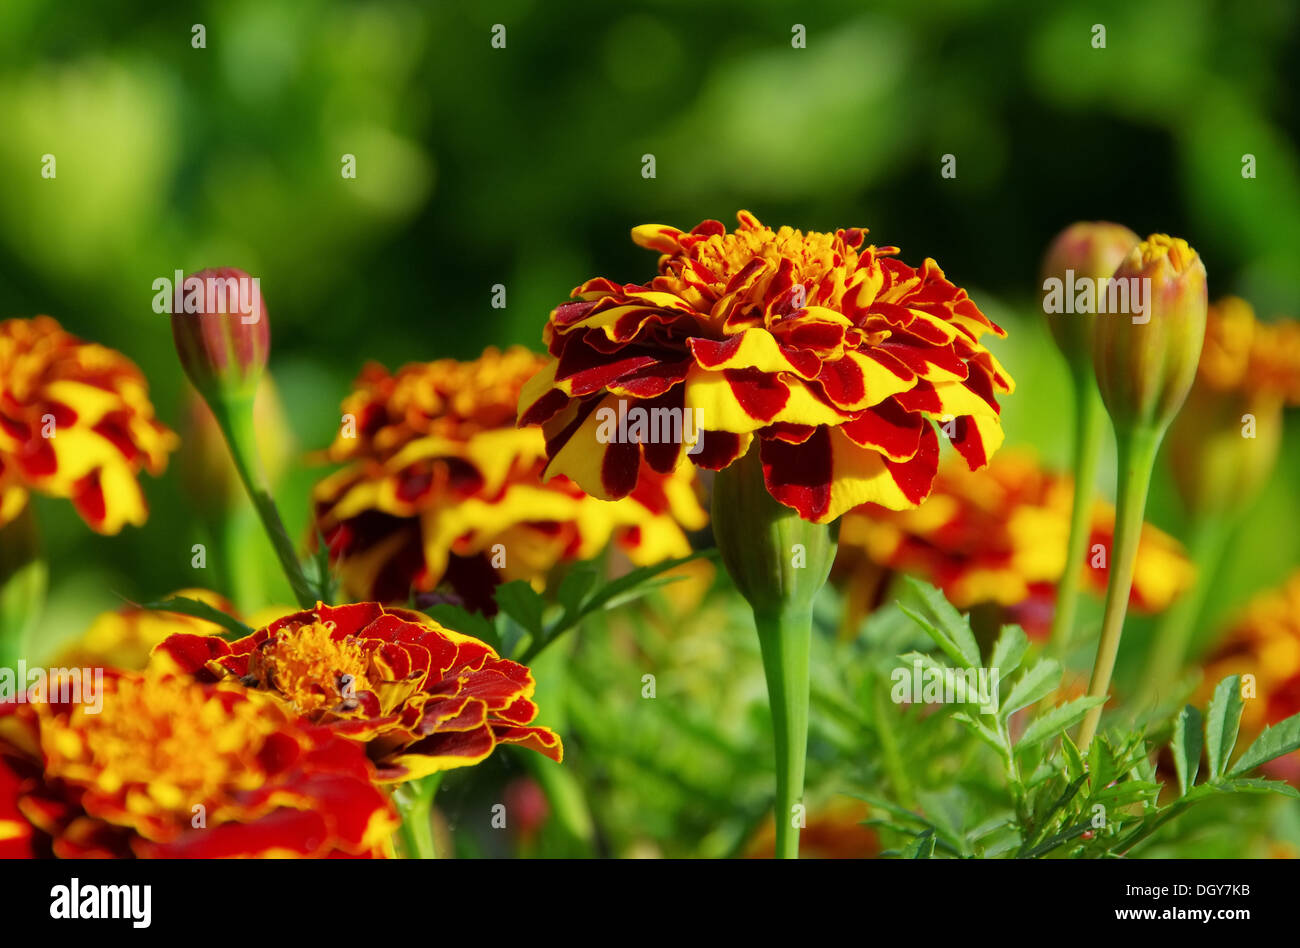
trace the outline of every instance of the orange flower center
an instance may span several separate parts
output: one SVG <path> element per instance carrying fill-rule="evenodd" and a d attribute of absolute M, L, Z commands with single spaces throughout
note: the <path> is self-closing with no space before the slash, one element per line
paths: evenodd
<path fill-rule="evenodd" d="M 333 623 L 314 622 L 294 629 L 284 629 L 266 643 L 250 666 L 250 672 L 263 684 L 273 687 L 292 703 L 298 712 L 305 715 L 331 710 L 345 712 L 356 709 L 354 695 L 374 689 L 366 676 L 370 666 L 369 655 L 353 635 L 337 639 L 333 637 Z"/>
<path fill-rule="evenodd" d="M 47 776 L 90 785 L 109 794 L 129 787 L 128 805 L 141 810 L 154 809 L 183 813 L 229 789 L 255 789 L 263 778 L 246 761 L 279 722 L 259 701 L 229 701 L 221 689 L 207 689 L 188 681 L 148 675 L 106 681 L 102 712 L 90 714 L 91 706 L 79 705 L 66 717 L 47 717 L 40 728 Z"/>

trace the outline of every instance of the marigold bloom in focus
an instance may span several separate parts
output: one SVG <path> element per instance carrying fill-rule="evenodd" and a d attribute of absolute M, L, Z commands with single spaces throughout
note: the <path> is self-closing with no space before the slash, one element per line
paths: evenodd
<path fill-rule="evenodd" d="M 515 428 L 515 411 L 521 386 L 543 366 L 543 358 L 520 346 L 502 352 L 490 347 L 475 361 L 442 360 L 408 365 L 393 375 L 377 364 L 366 367 L 343 405 L 344 423 L 327 456 L 348 466 L 318 483 L 314 493 L 316 524 L 339 565 L 345 590 L 355 598 L 405 603 L 413 590 L 426 592 L 444 587 L 470 608 L 494 614 L 493 589 L 497 582 L 522 579 L 538 584 L 558 562 L 591 558 L 613 539 L 635 565 L 646 565 L 691 552 L 684 530 L 698 529 L 708 523 L 689 470 L 666 476 L 647 469 L 635 492 L 617 503 L 601 503 L 563 477 L 541 483 L 546 448 L 541 431 Z"/>
<path fill-rule="evenodd" d="M 1281 444 L 1284 405 L 1300 405 L 1300 323 L 1290 319 L 1267 323 L 1258 321 L 1249 302 L 1229 296 L 1209 307 L 1203 351 L 1187 405 L 1174 421 L 1169 439 L 1174 480 L 1188 508 L 1199 514 L 1230 512 L 1251 501 L 1272 473 Z"/>
<path fill-rule="evenodd" d="M 475 764 L 489 756 L 499 743 L 521 744 L 559 761 L 563 752 L 559 737 L 547 728 L 529 725 L 538 712 L 531 699 L 535 682 L 528 667 L 500 658 L 486 643 L 444 628 L 421 613 L 364 603 L 335 607 L 325 606 L 284 617 L 252 635 L 229 643 L 215 636 L 175 635 L 157 648 L 154 659 L 210 681 L 230 676 L 279 697 L 299 715 L 365 744 L 383 782 L 412 780 L 438 771 Z"/>
<path fill-rule="evenodd" d="M 0 705 L 0 857 L 178 857 L 379 856 L 398 821 L 386 798 L 373 781 L 373 769 L 358 746 L 327 729 L 305 725 L 276 702 L 233 684 L 202 684 L 190 678 L 152 672 L 137 674 L 107 670 L 101 711 L 97 714 L 85 703 L 33 703 Z"/>
<path fill-rule="evenodd" d="M 175 434 L 155 419 L 144 375 L 128 358 L 110 348 L 78 340 L 47 315 L 30 319 L 11 319 L 0 323 L 0 527 L 14 519 L 24 507 L 30 490 L 70 500 L 89 527 L 102 534 L 117 534 L 125 524 L 142 525 L 147 518 L 147 503 L 136 477 L 144 470 L 157 477 L 165 469 L 168 454 L 179 445 Z"/>
<path fill-rule="evenodd" d="M 985 333 L 1003 334 L 930 258 L 917 270 L 894 258 L 898 248 L 862 247 L 866 231 L 854 228 L 832 234 L 768 228 L 744 210 L 733 233 L 716 221 L 705 221 L 689 232 L 653 224 L 632 231 L 635 243 L 661 252 L 657 276 L 647 283 L 622 285 L 601 277 L 587 282 L 551 314 L 543 338 L 553 358 L 520 394 L 520 425 L 541 424 L 546 435 L 547 475 L 566 474 L 596 498 L 620 498 L 636 490 L 647 470 L 672 473 L 688 458 L 699 467 L 720 471 L 745 454 L 758 435 L 765 486 L 774 498 L 806 519 L 824 524 L 866 501 L 897 509 L 914 507 L 927 497 L 938 462 L 938 438 L 929 419 L 951 420 L 954 445 L 973 469 L 985 465 L 1003 439 L 996 394 L 1012 392 L 1013 382 L 980 340 Z M 701 431 L 701 438 L 603 438 L 602 426 L 611 414 L 638 409 L 681 416 L 683 431 Z"/>
<path fill-rule="evenodd" d="M 956 607 L 966 610 L 987 602 L 1008 608 L 1030 635 L 1043 634 L 1050 623 L 1056 585 L 1066 566 L 1065 539 L 1069 530 L 1073 488 L 1071 476 L 1047 472 L 1023 452 L 999 456 L 986 470 L 973 474 L 954 461 L 941 467 L 932 495 L 920 509 L 896 512 L 870 504 L 848 513 L 841 522 L 839 572 L 852 592 L 878 586 L 888 570 L 917 575 L 939 587 Z M 1144 525 L 1130 601 L 1134 607 L 1147 612 L 1161 612 L 1191 585 L 1194 570 L 1175 539 L 1149 525 Z M 1106 591 L 1114 529 L 1114 507 L 1100 499 L 1094 503 L 1083 584 L 1099 596 Z M 1093 567 L 1095 546 L 1099 544 L 1105 549 L 1105 566 Z"/>
<path fill-rule="evenodd" d="M 1265 728 L 1300 712 L 1300 571 L 1292 573 L 1282 586 L 1262 593 L 1249 602 L 1231 623 L 1206 661 L 1201 700 L 1208 700 L 1218 682 L 1233 674 L 1254 676 L 1255 697 L 1244 701 L 1238 746 L 1245 747 Z M 1300 785 L 1300 751 L 1265 764 L 1266 771 Z"/>

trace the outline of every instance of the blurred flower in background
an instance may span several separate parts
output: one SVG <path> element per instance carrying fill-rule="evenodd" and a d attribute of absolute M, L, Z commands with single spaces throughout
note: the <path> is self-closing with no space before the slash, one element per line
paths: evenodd
<path fill-rule="evenodd" d="M 348 465 L 319 483 L 314 493 L 317 526 L 341 572 L 345 591 L 357 598 L 404 604 L 412 593 L 439 590 L 472 609 L 494 614 L 493 590 L 497 583 L 521 578 L 540 586 L 555 564 L 594 557 L 612 540 L 635 565 L 647 565 L 691 552 L 684 530 L 700 529 L 707 521 L 689 468 L 664 476 L 647 468 L 637 491 L 613 504 L 594 499 L 563 477 L 541 482 L 546 445 L 539 429 L 515 429 L 515 406 L 523 383 L 541 367 L 543 359 L 520 346 L 503 352 L 491 347 L 477 360 L 410 364 L 393 375 L 375 364 L 363 370 L 354 391 L 343 403 L 343 423 L 326 457 Z"/>
<path fill-rule="evenodd" d="M 1073 489 L 1072 478 L 1043 468 L 1027 451 L 1017 451 L 998 456 L 986 470 L 972 473 L 954 459 L 940 469 L 931 498 L 918 510 L 894 511 L 869 504 L 848 513 L 843 520 L 835 575 L 851 600 L 846 622 L 851 631 L 883 592 L 889 575 L 895 571 L 919 576 L 939 587 L 961 610 L 991 603 L 1006 609 L 1005 621 L 1018 623 L 1032 636 L 1043 636 L 1050 625 L 1056 584 L 1064 571 Z M 1143 529 L 1131 595 L 1131 606 L 1145 612 L 1161 612 L 1190 585 L 1194 574 L 1177 541 L 1148 524 Z M 1098 499 L 1094 504 L 1082 586 L 1099 596 L 1106 592 L 1114 524 L 1114 506 Z"/>
<path fill-rule="evenodd" d="M 54 319 L 45 316 L 0 322 L 0 527 L 11 520 L 24 508 L 30 490 L 70 500 L 85 522 L 98 533 L 117 534 L 126 524 L 141 526 L 147 518 L 147 503 L 137 478 L 144 470 L 157 477 L 165 470 L 168 454 L 178 446 L 178 437 L 155 418 L 146 380 L 138 368 L 123 355 L 103 346 L 84 342 L 64 331 Z"/>

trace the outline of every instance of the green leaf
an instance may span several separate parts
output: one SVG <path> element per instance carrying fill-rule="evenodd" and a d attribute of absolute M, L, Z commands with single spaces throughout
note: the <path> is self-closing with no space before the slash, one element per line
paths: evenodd
<path fill-rule="evenodd" d="M 716 548 L 695 552 L 686 556 L 635 569 L 605 585 L 592 595 L 575 615 L 562 617 L 563 625 L 559 623 L 549 631 L 552 637 L 575 623 L 581 618 L 599 609 L 629 601 L 629 594 L 646 592 L 655 587 L 650 583 L 661 574 L 694 560 L 704 558 L 716 559 L 719 554 Z"/>
<path fill-rule="evenodd" d="M 906 584 L 920 601 L 925 615 L 919 614 L 900 603 L 900 607 L 923 627 L 948 655 L 964 667 L 977 667 L 980 662 L 979 647 L 970 628 L 968 619 L 952 606 L 938 589 L 911 577 L 906 577 Z"/>
<path fill-rule="evenodd" d="M 1181 795 L 1185 795 L 1194 784 L 1199 768 L 1202 749 L 1202 720 L 1199 710 L 1187 704 L 1176 720 L 1171 745 Z"/>
<path fill-rule="evenodd" d="M 1267 727 L 1243 754 L 1228 774 L 1234 776 L 1246 773 L 1269 761 L 1277 758 L 1300 748 L 1300 714 L 1296 714 L 1274 725 Z"/>
<path fill-rule="evenodd" d="M 1019 666 L 1028 648 L 1028 639 L 1022 628 L 1017 625 L 1004 625 L 994 647 L 990 661 L 990 667 L 997 670 L 1000 679 L 1007 680 Z"/>
<path fill-rule="evenodd" d="M 599 572 L 596 567 L 588 563 L 578 563 L 571 567 L 561 582 L 556 594 L 556 598 L 566 614 L 578 615 L 588 596 L 599 580 Z"/>
<path fill-rule="evenodd" d="M 1294 798 L 1300 798 L 1300 791 L 1284 781 L 1259 778 L 1238 778 L 1221 782 L 1219 786 L 1233 792 L 1268 792 L 1277 793 Z"/>
<path fill-rule="evenodd" d="M 935 833 L 932 829 L 927 829 L 908 844 L 901 852 L 902 858 L 913 859 L 929 859 L 933 857 L 936 841 Z"/>
<path fill-rule="evenodd" d="M 535 638 L 542 637 L 543 627 L 542 616 L 546 603 L 527 580 L 513 580 L 497 587 L 494 598 L 499 608 Z"/>
<path fill-rule="evenodd" d="M 1221 776 L 1236 742 L 1243 706 L 1240 690 L 1240 676 L 1234 675 L 1222 680 L 1216 688 L 1207 710 L 1205 725 L 1206 747 L 1210 779 L 1216 779 Z"/>
<path fill-rule="evenodd" d="M 1045 658 L 1040 660 L 1020 676 L 1008 695 L 1000 705 L 999 716 L 1004 720 L 1016 711 L 1040 700 L 1052 691 L 1060 682 L 1061 670 L 1059 664 L 1055 659 Z"/>
<path fill-rule="evenodd" d="M 425 614 L 447 628 L 483 641 L 501 653 L 501 644 L 494 624 L 480 614 L 470 612 L 461 607 L 447 603 L 432 605 L 423 610 Z"/>
<path fill-rule="evenodd" d="M 1026 747 L 1055 736 L 1072 726 L 1084 717 L 1089 709 L 1103 703 L 1107 699 L 1103 696 L 1084 696 L 1055 707 L 1035 717 L 1027 727 L 1017 743 L 1017 748 Z"/>
<path fill-rule="evenodd" d="M 186 597 L 172 597 L 164 600 L 141 604 L 141 608 L 157 611 L 165 611 L 184 615 L 208 621 L 220 626 L 226 631 L 219 636 L 225 639 L 238 639 L 252 634 L 255 630 L 228 614 L 201 601 Z"/>
<path fill-rule="evenodd" d="M 1076 776 L 1086 774 L 1086 768 L 1079 750 L 1068 734 L 1063 736 L 1062 743 L 1062 750 L 1067 762 L 1069 775 Z"/>

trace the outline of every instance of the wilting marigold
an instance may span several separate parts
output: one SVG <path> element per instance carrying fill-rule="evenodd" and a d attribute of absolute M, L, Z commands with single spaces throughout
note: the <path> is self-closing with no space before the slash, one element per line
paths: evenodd
<path fill-rule="evenodd" d="M 408 365 L 393 375 L 377 364 L 366 367 L 343 406 L 345 422 L 327 455 L 349 465 L 318 484 L 314 492 L 316 522 L 341 570 L 344 587 L 354 598 L 406 603 L 411 592 L 445 588 L 471 608 L 495 613 L 491 596 L 495 583 L 522 578 L 538 584 L 556 562 L 593 557 L 613 539 L 638 566 L 690 553 L 684 529 L 702 528 L 708 520 L 696 497 L 690 471 L 664 477 L 647 469 L 636 491 L 619 503 L 596 502 L 566 478 L 541 483 L 546 448 L 540 431 L 515 429 L 515 411 L 521 386 L 543 365 L 543 357 L 518 346 L 503 352 L 490 348 L 474 361 L 443 360 Z"/>
<path fill-rule="evenodd" d="M 373 781 L 373 769 L 356 743 L 296 719 L 279 703 L 234 684 L 207 684 L 155 671 L 138 674 L 112 670 L 105 672 L 102 711 L 94 715 L 83 703 L 15 704 L 0 706 L 0 856 L 116 857 L 379 856 L 397 824 L 396 815 Z"/>
<path fill-rule="evenodd" d="M 155 419 L 144 376 L 126 356 L 104 346 L 83 342 L 65 331 L 50 316 L 0 321 L 0 527 L 14 518 L 25 506 L 29 490 L 71 500 L 80 515 L 97 533 L 116 534 L 125 524 L 142 525 L 147 517 L 147 504 L 136 478 L 142 470 L 156 476 L 165 469 L 168 454 L 178 446 L 177 436 Z"/>
<path fill-rule="evenodd" d="M 1207 701 L 1218 682 L 1233 674 L 1253 676 L 1256 696 L 1244 701 L 1239 746 L 1247 746 L 1264 728 L 1300 712 L 1300 570 L 1291 574 L 1281 587 L 1264 592 L 1249 602 L 1228 627 L 1218 646 L 1206 661 L 1201 698 Z M 1266 770 L 1300 784 L 1300 753 L 1294 753 L 1266 765 Z"/>
<path fill-rule="evenodd" d="M 1070 476 L 1046 471 L 1025 453 L 1001 454 L 986 470 L 972 474 L 956 462 L 945 464 L 936 478 L 933 494 L 920 509 L 897 511 L 867 504 L 842 518 L 838 570 L 852 592 L 872 588 L 891 570 L 917 575 L 938 586 L 953 603 L 964 610 L 986 602 L 1013 608 L 1014 618 L 1032 634 L 1045 632 L 1050 622 L 1056 586 L 1065 568 L 1073 485 Z M 1130 602 L 1136 608 L 1153 612 L 1163 610 L 1192 583 L 1193 568 L 1174 539 L 1150 525 L 1143 526 Z M 1105 593 L 1114 528 L 1114 508 L 1100 499 L 1094 505 L 1083 584 L 1099 595 Z M 1099 544 L 1104 550 L 1104 561 L 1093 552 Z"/>
<path fill-rule="evenodd" d="M 575 300 L 553 310 L 543 336 L 553 359 L 522 391 L 519 423 L 543 425 L 551 474 L 566 474 L 597 498 L 619 498 L 636 489 L 646 469 L 674 472 L 686 456 L 702 468 L 721 470 L 746 453 L 758 434 L 766 484 L 773 498 L 822 524 L 867 501 L 905 509 L 925 500 L 938 464 L 939 445 L 931 419 L 950 419 L 953 443 L 973 469 L 985 465 L 1003 439 L 996 394 L 1012 392 L 1013 382 L 979 340 L 987 332 L 1004 335 L 929 258 L 918 270 L 894 258 L 898 248 L 863 246 L 865 230 L 854 228 L 832 234 L 768 228 L 742 210 L 736 231 L 707 220 L 688 232 L 651 224 L 631 231 L 636 244 L 661 252 L 657 277 L 640 286 L 596 278 L 574 289 Z M 704 432 L 688 455 L 683 439 L 603 439 L 600 426 L 623 402 L 630 408 L 681 412 L 686 430 Z"/>
<path fill-rule="evenodd" d="M 155 652 L 156 659 L 207 680 L 235 677 L 247 686 L 272 693 L 310 721 L 365 744 L 383 782 L 409 781 L 438 771 L 475 764 L 489 756 L 499 743 L 521 744 L 558 761 L 563 757 L 560 738 L 547 728 L 529 725 L 538 712 L 531 698 L 536 683 L 524 665 L 500 658 L 486 643 L 447 629 L 420 613 L 367 603 L 334 607 L 324 606 L 287 616 L 245 638 L 229 643 L 218 637 L 182 634 L 170 637 Z"/>

